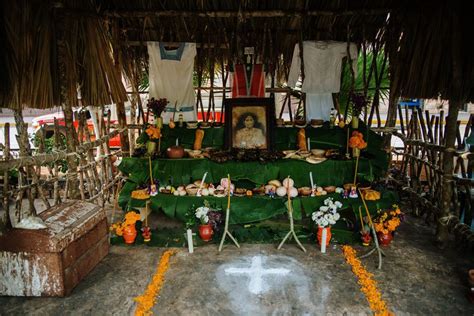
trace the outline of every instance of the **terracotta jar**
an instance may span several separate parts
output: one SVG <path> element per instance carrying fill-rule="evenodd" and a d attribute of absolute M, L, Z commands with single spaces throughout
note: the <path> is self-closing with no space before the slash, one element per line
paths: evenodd
<path fill-rule="evenodd" d="M 126 244 L 133 244 L 135 241 L 137 235 L 137 231 L 136 230 L 135 225 L 128 225 L 130 226 L 126 226 L 123 230 L 123 237 L 125 241 Z"/>
<path fill-rule="evenodd" d="M 206 224 L 204 225 L 200 225 L 199 230 L 199 234 L 201 239 L 206 242 L 210 241 L 212 238 L 213 233 L 214 233 L 211 225 L 210 224 Z"/>
<path fill-rule="evenodd" d="M 326 229 L 326 246 L 328 246 L 330 242 L 332 234 L 331 233 L 331 227 L 322 227 L 318 226 L 318 230 L 317 235 L 318 242 L 321 246 L 322 236 L 323 230 Z"/>
<path fill-rule="evenodd" d="M 391 232 L 390 232 L 387 234 L 385 234 L 381 232 L 377 232 L 377 238 L 379 242 L 380 245 L 384 246 L 388 246 L 391 242 L 393 238 L 393 236 Z"/>
<path fill-rule="evenodd" d="M 184 148 L 180 146 L 172 146 L 167 149 L 167 154 L 168 158 L 176 159 L 181 158 L 184 156 Z"/>

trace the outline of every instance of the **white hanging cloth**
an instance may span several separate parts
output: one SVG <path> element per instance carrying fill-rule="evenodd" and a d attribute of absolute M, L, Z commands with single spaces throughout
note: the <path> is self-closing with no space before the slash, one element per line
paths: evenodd
<path fill-rule="evenodd" d="M 157 99 L 162 98 L 166 98 L 169 102 L 162 116 L 166 123 L 173 116 L 176 102 L 176 109 L 175 120 L 178 120 L 178 115 L 183 114 L 184 121 L 197 121 L 195 102 L 195 93 L 193 85 L 193 81 L 194 59 L 196 55 L 196 47 L 195 43 L 181 43 L 177 49 L 171 50 L 165 50 L 165 43 L 155 42 L 147 42 L 149 61 L 149 96 Z"/>
<path fill-rule="evenodd" d="M 302 91 L 306 93 L 306 107 L 307 121 L 313 118 L 329 120 L 330 114 L 330 110 L 334 107 L 332 97 L 332 93 L 336 93 L 340 91 L 340 87 L 342 64 L 342 59 L 347 56 L 347 42 L 322 41 L 303 41 L 303 53 L 305 77 L 302 87 Z M 297 82 L 300 78 L 301 66 L 300 52 L 299 45 L 296 44 L 294 50 L 288 81 L 288 86 L 295 87 Z M 353 68 L 355 75 L 357 70 L 357 58 L 358 54 L 356 45 L 352 42 L 349 47 L 350 58 L 353 60 Z"/>

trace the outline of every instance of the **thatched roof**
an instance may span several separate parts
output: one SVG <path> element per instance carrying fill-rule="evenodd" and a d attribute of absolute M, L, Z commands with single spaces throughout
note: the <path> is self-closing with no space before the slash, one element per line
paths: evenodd
<path fill-rule="evenodd" d="M 165 0 L 161 1 L 97 0 L 30 1 L 22 0 L 2 5 L 3 23 L 0 27 L 0 40 L 4 38 L 5 52 L 0 61 L 0 67 L 3 84 L 0 89 L 0 106 L 16 107 L 25 105 L 42 108 L 53 106 L 67 99 L 74 103 L 76 89 L 80 89 L 84 104 L 98 105 L 126 99 L 119 77 L 120 70 L 133 81 L 138 80 L 147 61 L 145 41 L 183 42 L 190 41 L 198 43 L 197 65 L 208 68 L 210 64 L 241 60 L 244 46 L 254 46 L 257 53 L 270 71 L 275 69 L 283 80 L 288 70 L 295 45 L 304 40 L 329 40 L 348 41 L 382 47 L 389 56 L 392 86 L 404 96 L 431 98 L 440 95 L 447 99 L 454 97 L 474 101 L 473 60 L 470 56 L 474 28 L 470 27 L 471 16 L 473 12 L 471 4 L 462 5 L 446 1 L 431 1 L 428 6 L 422 1 L 367 0 L 323 1 L 279 1 L 275 0 L 257 1 Z"/>

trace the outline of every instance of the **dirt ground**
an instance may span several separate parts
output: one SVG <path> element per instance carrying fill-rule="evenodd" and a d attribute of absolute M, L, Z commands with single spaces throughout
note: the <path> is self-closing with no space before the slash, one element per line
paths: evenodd
<path fill-rule="evenodd" d="M 179 248 L 176 255 L 171 258 L 163 287 L 152 311 L 159 315 L 372 315 L 370 307 L 342 253 L 340 245 L 330 244 L 327 254 L 322 254 L 316 245 L 306 245 L 308 252 L 304 253 L 293 244 L 286 245 L 279 251 L 276 244 L 244 244 L 240 249 L 228 244 L 220 254 L 215 244 L 196 248 L 194 254 L 189 254 L 185 248 Z M 474 306 L 466 298 L 468 269 L 474 268 L 474 262 L 471 253 L 455 248 L 454 240 L 446 250 L 440 250 L 433 245 L 434 233 L 421 219 L 408 217 L 406 222 L 402 224 L 390 247 L 384 248 L 385 254 L 382 270 L 377 270 L 377 256 L 361 259 L 367 270 L 373 274 L 383 298 L 391 311 L 398 315 L 474 315 Z M 143 246 L 112 246 L 109 254 L 74 290 L 67 298 L 36 298 L 0 297 L 0 315 L 129 315 L 134 313 L 136 306 L 133 298 L 143 293 L 155 272 L 161 256 L 166 249 Z M 355 249 L 361 254 L 367 252 L 368 248 L 356 245 Z"/>

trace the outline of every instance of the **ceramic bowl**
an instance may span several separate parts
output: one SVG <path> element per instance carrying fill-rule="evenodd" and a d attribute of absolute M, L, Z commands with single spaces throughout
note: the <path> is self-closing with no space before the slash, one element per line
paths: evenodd
<path fill-rule="evenodd" d="M 311 152 L 307 151 L 300 151 L 298 154 L 300 157 L 305 158 L 310 156 L 311 154 Z"/>
<path fill-rule="evenodd" d="M 205 128 L 210 128 L 211 126 L 212 125 L 208 122 L 201 122 L 200 124 L 200 128 L 207 129 Z"/>
<path fill-rule="evenodd" d="M 311 152 L 313 156 L 322 158 L 326 155 L 325 154 L 326 151 L 322 149 L 312 149 Z"/>
<path fill-rule="evenodd" d="M 166 153 L 168 157 L 169 158 L 174 159 L 178 159 L 183 157 L 185 152 L 183 147 L 179 146 L 172 146 L 168 148 L 167 149 Z"/>
<path fill-rule="evenodd" d="M 202 153 L 202 151 L 200 150 L 190 150 L 189 152 L 188 150 L 188 155 L 192 158 L 196 158 L 200 156 Z"/>
<path fill-rule="evenodd" d="M 298 194 L 302 196 L 307 196 L 311 195 L 311 193 L 312 191 L 310 187 L 300 187 L 302 188 L 298 188 Z"/>
<path fill-rule="evenodd" d="M 193 184 L 189 184 L 191 185 L 186 186 L 186 191 L 188 195 L 194 196 L 196 195 L 199 188 L 195 185 Z"/>
<path fill-rule="evenodd" d="M 187 128 L 193 129 L 197 128 L 198 124 L 198 122 L 196 121 L 190 121 L 186 122 L 186 124 Z"/>
<path fill-rule="evenodd" d="M 294 123 L 295 127 L 301 128 L 305 128 L 307 124 L 306 120 L 295 120 Z"/>
<path fill-rule="evenodd" d="M 334 186 L 326 186 L 325 188 L 324 186 L 324 191 L 326 191 L 328 193 L 334 193 L 336 189 L 336 187 Z"/>
<path fill-rule="evenodd" d="M 310 124 L 311 124 L 312 127 L 319 127 L 323 125 L 324 121 L 320 119 L 312 119 Z"/>

